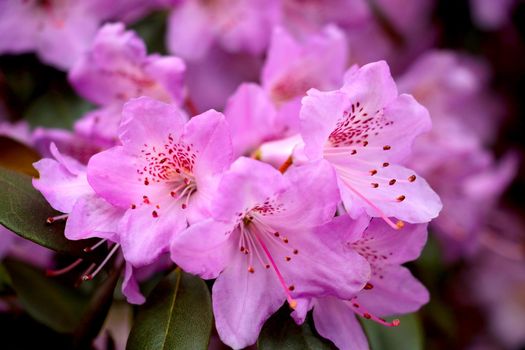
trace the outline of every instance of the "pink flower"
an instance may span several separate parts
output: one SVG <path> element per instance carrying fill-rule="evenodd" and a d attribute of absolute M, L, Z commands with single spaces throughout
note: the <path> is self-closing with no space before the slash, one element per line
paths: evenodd
<path fill-rule="evenodd" d="M 69 80 L 79 94 L 101 107 L 85 116 L 75 124 L 75 131 L 79 134 L 92 138 L 114 143 L 117 139 L 117 130 L 120 123 L 122 105 L 131 98 L 143 96 L 148 96 L 169 103 L 180 105 L 184 97 L 184 81 L 185 63 L 178 58 L 170 56 L 148 55 L 143 41 L 132 31 L 126 31 L 124 25 L 120 23 L 103 25 L 96 36 L 89 50 L 75 65 L 69 73 Z"/>
<path fill-rule="evenodd" d="M 432 51 L 423 56 L 397 81 L 401 91 L 413 94 L 418 101 L 427 107 L 432 117 L 433 129 L 415 141 L 414 151 L 407 163 L 430 182 L 439 194 L 444 204 L 444 209 L 432 225 L 441 240 L 447 258 L 452 259 L 475 252 L 478 248 L 480 234 L 487 222 L 487 216 L 515 174 L 517 165 L 516 155 L 508 154 L 498 163 L 489 151 L 484 148 L 484 144 L 494 138 L 500 113 L 499 102 L 488 88 L 490 72 L 487 66 L 469 57 L 445 51 Z"/>
<path fill-rule="evenodd" d="M 492 0 L 470 0 L 472 15 L 474 21 L 481 29 L 488 30 L 497 30 L 509 22 L 511 18 L 511 12 L 518 2 L 515 0 L 500 0 L 496 1 Z"/>
<path fill-rule="evenodd" d="M 215 111 L 209 111 L 193 118 L 188 123 L 177 107 L 157 101 L 147 97 L 143 97 L 129 101 L 124 107 L 122 123 L 119 128 L 119 139 L 123 146 L 117 146 L 93 156 L 88 163 L 88 179 L 95 192 L 110 203 L 126 211 L 118 230 L 125 259 L 137 267 L 149 264 L 168 249 L 170 240 L 191 222 L 208 215 L 207 205 L 215 190 L 220 175 L 230 164 L 232 155 L 230 138 L 227 125 L 222 115 Z"/>
<path fill-rule="evenodd" d="M 73 158 L 83 164 L 87 164 L 91 156 L 101 151 L 113 146 L 115 141 L 110 141 L 101 137 L 90 137 L 63 129 L 50 128 L 50 129 L 38 127 L 32 132 L 31 139 L 33 145 L 43 158 L 52 158 L 54 157 L 50 150 L 51 144 L 55 144 L 62 154 Z"/>
<path fill-rule="evenodd" d="M 504 111 L 498 97 L 489 87 L 491 76 L 490 68 L 485 62 L 466 55 L 444 50 L 434 50 L 426 53 L 416 60 L 403 75 L 396 79 L 398 87 L 401 92 L 413 95 L 416 100 L 428 109 L 432 119 L 433 128 L 431 132 L 417 140 L 416 150 L 421 148 L 421 141 L 433 137 L 432 143 L 439 142 L 441 147 L 434 147 L 434 153 L 438 153 L 444 147 L 469 147 L 476 146 L 482 141 L 493 141 L 497 130 L 497 123 L 501 118 Z M 441 141 L 434 138 L 439 134 Z"/>
<path fill-rule="evenodd" d="M 202 0 L 185 0 L 182 4 L 174 8 L 168 21 L 167 45 L 170 51 L 188 60 L 198 60 L 205 56 L 210 47 L 216 42 L 224 49 L 229 52 L 246 52 L 252 54 L 260 54 L 265 50 L 269 42 L 271 30 L 280 18 L 280 2 L 275 0 L 255 0 L 249 1 L 237 0 L 233 1 L 221 0 L 206 1 Z"/>
<path fill-rule="evenodd" d="M 315 235 L 315 227 L 329 221 L 334 215 L 338 198 L 333 171 L 326 162 L 321 161 L 290 169 L 284 176 L 269 165 L 247 158 L 239 158 L 224 175 L 213 201 L 210 219 L 194 224 L 174 239 L 171 249 L 173 260 L 186 271 L 197 274 L 204 278 L 217 278 L 213 288 L 213 305 L 218 333 L 225 343 L 235 348 L 242 348 L 254 343 L 265 320 L 287 300 L 292 309 L 298 306 L 296 299 L 304 297 L 333 295 L 342 298 L 348 298 L 362 288 L 369 275 L 368 265 L 364 259 L 354 252 L 331 251 L 327 241 L 334 239 Z"/>
<path fill-rule="evenodd" d="M 41 1 L 37 0 L 22 1 L 18 0 L 6 0 L 0 2 L 0 54 L 9 53 L 16 54 L 30 52 L 36 52 L 43 61 L 64 70 L 69 69 L 88 47 L 95 34 L 98 27 L 106 15 L 106 8 L 99 6 L 99 0 L 72 1 L 54 0 Z"/>
<path fill-rule="evenodd" d="M 99 272 L 116 252 L 120 246 L 120 238 L 117 233 L 118 227 L 125 211 L 112 205 L 96 195 L 88 183 L 86 173 L 86 167 L 74 159 L 61 154 L 53 143 L 49 149 L 54 159 L 46 158 L 34 164 L 41 176 L 37 179 L 33 179 L 33 186 L 41 192 L 53 208 L 66 214 L 50 220 L 67 219 L 64 235 L 69 239 L 76 240 L 90 238 L 102 238 L 99 242 L 92 247 L 86 247 L 86 249 L 93 250 L 109 241 L 113 243 L 110 251 L 105 259 L 97 265 L 91 265 L 82 274 L 81 279 L 90 280 Z M 140 292 L 138 284 L 134 276 L 134 267 L 130 264 L 126 264 L 124 280 L 122 286 L 123 293 L 129 302 L 138 304 L 143 303 L 145 299 Z M 81 263 L 83 259 L 79 259 L 71 265 L 58 271 L 50 271 L 51 276 L 69 272 Z"/>
<path fill-rule="evenodd" d="M 342 240 L 347 242 L 347 249 L 355 250 L 369 262 L 372 272 L 372 277 L 362 290 L 346 300 L 331 297 L 317 298 L 307 303 L 305 307 L 296 311 L 293 316 L 299 323 L 303 322 L 309 307 L 313 307 L 313 316 L 316 328 L 320 335 L 333 341 L 339 349 L 361 349 L 365 350 L 369 348 L 365 335 L 355 315 L 377 322 L 386 326 L 396 326 L 400 323 L 397 319 L 389 323 L 381 317 L 395 315 L 417 311 L 420 307 L 428 302 L 429 296 L 424 286 L 412 276 L 408 269 L 400 265 L 418 257 L 425 244 L 427 237 L 426 224 L 408 225 L 403 231 L 394 231 L 382 221 L 376 219 L 372 221 L 363 233 L 363 228 L 368 225 L 369 219 L 365 216 L 355 221 L 346 216 L 339 216 L 319 230 L 320 234 L 334 238 L 340 235 Z"/>
<path fill-rule="evenodd" d="M 274 139 L 280 136 L 284 133 L 284 128 L 278 124 L 277 115 L 277 111 L 273 103 L 263 89 L 257 85 L 252 83 L 243 83 L 228 100 L 224 113 L 230 127 L 232 138 L 232 142 L 235 156 L 248 155 L 256 150 L 263 142 Z"/>
<path fill-rule="evenodd" d="M 297 40 L 283 28 L 279 27 L 274 30 L 266 61 L 261 74 L 262 86 L 277 106 L 290 101 L 302 97 L 311 87 L 323 90 L 329 90 L 340 86 L 346 65 L 347 57 L 347 46 L 344 35 L 336 26 L 327 26 L 321 31 L 305 38 L 301 41 Z"/>
<path fill-rule="evenodd" d="M 301 120 L 302 135 L 305 143 L 305 155 L 313 160 L 324 158 L 332 165 L 336 172 L 343 202 L 350 215 L 355 218 L 364 211 L 372 217 L 381 217 L 394 228 L 402 226 L 402 221 L 395 224 L 388 217 L 393 217 L 413 223 L 427 222 L 436 217 L 442 206 L 439 198 L 428 185 L 426 181 L 411 170 L 399 165 L 410 153 L 412 143 L 415 137 L 431 128 L 428 112 L 409 95 L 398 95 L 397 89 L 385 62 L 378 62 L 353 69 L 348 73 L 343 88 L 337 91 L 323 92 L 312 89 L 302 101 Z"/>

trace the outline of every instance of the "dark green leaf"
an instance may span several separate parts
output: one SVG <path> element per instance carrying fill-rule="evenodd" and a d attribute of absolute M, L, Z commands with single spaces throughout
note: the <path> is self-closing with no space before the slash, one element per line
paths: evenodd
<path fill-rule="evenodd" d="M 84 313 L 80 323 L 75 330 L 74 335 L 74 342 L 76 345 L 89 344 L 98 334 L 103 325 L 113 301 L 113 296 L 114 290 L 121 275 L 122 268 L 123 264 L 119 267 L 112 270 L 109 275 L 96 290 L 91 299 Z"/>
<path fill-rule="evenodd" d="M 0 136 L 0 148 L 3 152 L 0 152 L 0 166 L 24 173 L 31 176 L 37 176 L 38 172 L 34 168 L 32 164 L 42 158 L 34 150 L 10 138 Z"/>
<path fill-rule="evenodd" d="M 77 96 L 69 92 L 62 92 L 54 90 L 49 90 L 33 102 L 28 108 L 24 117 L 33 126 L 40 126 L 54 128 L 71 128 L 74 122 L 81 116 L 93 108 L 91 104 Z"/>
<path fill-rule="evenodd" d="M 257 344 L 259 350 L 272 350 L 276 349 L 289 350 L 326 350 L 337 349 L 328 341 L 323 339 L 315 334 L 308 321 L 304 323 L 300 326 L 295 323 L 291 317 L 289 308 L 285 306 L 277 313 L 270 318 L 265 324 L 262 330 Z"/>
<path fill-rule="evenodd" d="M 198 349 L 207 350 L 213 322 L 210 295 L 205 283 L 197 277 L 184 273 L 180 269 L 176 269 L 163 279 L 151 293 L 146 304 L 140 308 L 129 337 L 127 345 L 127 350 L 142 349 Z"/>
<path fill-rule="evenodd" d="M 93 253 L 87 254 L 83 252 L 83 248 L 94 244 L 95 240 L 69 241 L 64 236 L 64 222 L 56 222 L 50 225 L 45 223 L 48 217 L 55 216 L 60 214 L 52 209 L 39 192 L 33 188 L 30 177 L 26 175 L 9 170 L 0 167 L 0 224 L 22 237 L 30 240 L 38 244 L 56 251 L 63 253 L 91 259 L 96 257 Z"/>
<path fill-rule="evenodd" d="M 424 340 L 422 327 L 417 314 L 411 314 L 399 318 L 401 322 L 398 327 L 386 327 L 369 320 L 362 320 L 362 324 L 368 337 L 371 350 L 397 350 L 401 349 L 406 350 L 422 350 L 424 347 Z"/>
<path fill-rule="evenodd" d="M 66 287 L 62 285 L 55 280 L 48 278 L 40 271 L 28 265 L 7 258 L 4 263 L 11 279 L 13 288 L 17 293 L 19 299 L 23 307 L 33 318 L 58 332 L 65 333 L 70 333 L 74 331 L 80 323 L 87 306 L 88 299 L 77 291 Z"/>

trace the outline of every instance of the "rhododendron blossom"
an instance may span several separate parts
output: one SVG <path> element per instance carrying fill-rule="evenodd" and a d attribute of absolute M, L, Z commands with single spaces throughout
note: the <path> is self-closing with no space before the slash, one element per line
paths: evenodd
<path fill-rule="evenodd" d="M 326 296 L 331 295 L 341 298 L 349 298 L 362 288 L 369 277 L 370 270 L 365 260 L 354 252 L 331 251 L 328 241 L 336 238 L 317 236 L 314 228 L 327 222 L 333 216 L 339 198 L 332 169 L 326 162 L 322 161 L 290 169 L 284 176 L 267 164 L 246 158 L 239 158 L 223 177 L 213 201 L 211 218 L 195 224 L 174 239 L 171 250 L 174 261 L 186 270 L 206 278 L 217 278 L 213 288 L 213 305 L 217 329 L 222 340 L 233 348 L 241 348 L 254 343 L 265 320 L 287 300 L 292 309 L 297 307 L 297 298 L 312 296 Z M 309 203 L 303 200 L 307 194 L 315 200 Z"/>
<path fill-rule="evenodd" d="M 381 220 L 375 219 L 368 224 L 369 219 L 363 216 L 355 222 L 346 216 L 340 216 L 319 230 L 320 234 L 339 238 L 339 242 L 345 242 L 346 248 L 357 252 L 367 260 L 371 267 L 371 278 L 365 287 L 351 298 L 344 300 L 333 297 L 317 298 L 309 302 L 309 307 L 313 307 L 313 316 L 317 331 L 323 336 L 331 340 L 341 349 L 361 349 L 365 350 L 369 348 L 365 335 L 355 316 L 359 315 L 365 319 L 377 322 L 386 326 L 395 326 L 399 325 L 399 320 L 388 322 L 381 317 L 413 312 L 429 301 L 428 291 L 411 274 L 402 264 L 415 259 L 419 256 L 427 238 L 426 224 L 408 225 L 402 231 L 394 231 Z M 294 312 L 295 321 L 303 322 L 307 308 Z"/>
<path fill-rule="evenodd" d="M 394 228 L 403 226 L 401 221 L 394 223 L 390 217 L 414 223 L 428 222 L 437 215 L 441 207 L 439 197 L 434 193 L 425 180 L 412 171 L 399 164 L 410 154 L 411 145 L 415 137 L 431 128 L 428 112 L 409 95 L 398 95 L 397 89 L 385 62 L 371 63 L 358 69 L 354 68 L 346 74 L 345 84 L 340 90 L 328 92 L 310 90 L 304 99 L 301 114 L 301 131 L 305 144 L 304 153 L 312 160 L 324 158 L 332 165 L 337 174 L 342 197 L 346 208 L 352 217 L 356 217 L 364 211 L 370 216 L 381 217 Z"/>
<path fill-rule="evenodd" d="M 216 187 L 220 175 L 230 164 L 232 155 L 231 142 L 224 116 L 216 111 L 209 111 L 195 117 L 188 122 L 177 107 L 145 97 L 129 101 L 124 107 L 122 121 L 119 130 L 119 139 L 122 144 L 93 156 L 88 164 L 88 181 L 98 195 L 119 208 L 126 210 L 123 220 L 119 225 L 119 233 L 124 254 L 126 260 L 137 266 L 148 265 L 168 249 L 170 240 L 191 222 L 208 215 L 208 203 Z"/>
<path fill-rule="evenodd" d="M 69 73 L 69 80 L 79 94 L 101 107 L 87 114 L 75 124 L 75 131 L 79 134 L 107 143 L 116 142 L 117 138 L 117 130 L 120 123 L 122 105 L 133 97 L 148 96 L 168 103 L 181 104 L 184 97 L 184 80 L 185 64 L 181 59 L 172 56 L 148 55 L 143 41 L 133 31 L 126 31 L 122 23 L 104 25 L 97 34 L 89 51 L 79 59 Z"/>
<path fill-rule="evenodd" d="M 93 263 L 82 274 L 81 279 L 86 280 L 92 279 L 104 266 L 115 253 L 120 246 L 120 238 L 117 233 L 118 225 L 124 214 L 124 210 L 113 206 L 95 194 L 87 182 L 86 167 L 70 157 L 61 154 L 53 143 L 50 148 L 54 159 L 45 158 L 34 164 L 35 168 L 39 171 L 40 177 L 33 180 L 33 184 L 44 196 L 53 208 L 66 214 L 53 218 L 48 218 L 49 224 L 58 219 L 67 219 L 64 235 L 68 238 L 74 240 L 89 238 L 101 238 L 101 240 L 92 247 L 85 247 L 86 253 L 108 242 L 113 242 L 113 246 L 104 260 L 97 265 Z M 124 281 L 122 285 L 122 291 L 130 303 L 144 303 L 144 298 L 140 292 L 137 281 L 133 275 L 133 265 L 126 264 Z M 83 259 L 78 259 L 71 265 L 59 271 L 51 271 L 51 274 L 61 274 L 69 271 L 81 263 Z"/>

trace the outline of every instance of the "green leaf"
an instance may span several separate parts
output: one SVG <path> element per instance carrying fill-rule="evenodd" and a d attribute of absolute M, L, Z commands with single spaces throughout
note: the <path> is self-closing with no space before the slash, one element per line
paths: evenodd
<path fill-rule="evenodd" d="M 98 334 L 103 325 L 112 304 L 114 290 L 121 275 L 123 265 L 122 263 L 119 267 L 112 270 L 107 278 L 103 281 L 101 285 L 97 287 L 84 313 L 81 321 L 75 330 L 74 335 L 74 344 L 78 347 L 83 344 L 89 344 Z"/>
<path fill-rule="evenodd" d="M 152 292 L 144 306 L 140 308 L 129 337 L 127 345 L 127 350 L 142 349 L 148 349 L 152 350 L 161 349 L 198 349 L 207 350 L 212 328 L 213 319 L 209 292 L 205 283 L 199 278 L 188 274 L 176 269 L 163 279 Z"/>
<path fill-rule="evenodd" d="M 38 172 L 34 168 L 32 164 L 41 158 L 37 152 L 25 145 L 7 137 L 0 137 L 0 148 L 3 152 L 0 152 L 0 166 L 24 173 L 31 176 L 37 176 Z"/>
<path fill-rule="evenodd" d="M 274 315 L 265 323 L 258 340 L 257 345 L 259 350 L 272 350 L 276 349 L 285 350 L 327 350 L 336 349 L 332 343 L 315 334 L 309 322 L 306 321 L 300 326 L 295 323 L 291 317 L 289 308 L 285 305 L 279 312 Z"/>
<path fill-rule="evenodd" d="M 82 319 L 84 311 L 87 307 L 88 299 L 77 291 L 66 287 L 62 285 L 57 281 L 46 277 L 40 270 L 20 262 L 9 259 L 5 259 L 4 263 L 12 282 L 12 286 L 17 293 L 19 299 L 23 307 L 33 318 L 58 332 L 65 333 L 71 333 L 76 329 Z"/>
<path fill-rule="evenodd" d="M 420 350 L 424 349 L 424 341 L 422 325 L 417 314 L 411 314 L 399 318 L 401 322 L 398 327 L 386 327 L 369 320 L 362 320 L 361 322 L 369 340 L 370 348 L 373 350 Z"/>
<path fill-rule="evenodd" d="M 64 233 L 65 222 L 56 222 L 50 225 L 45 223 L 48 217 L 55 216 L 60 214 L 52 209 L 39 192 L 32 187 L 31 177 L 0 167 L 0 224 L 22 237 L 32 241 L 38 244 L 58 252 L 89 259 L 97 258 L 97 254 L 93 253 L 86 254 L 82 249 L 88 246 L 92 246 L 96 240 L 89 240 L 71 241 L 65 238 Z"/>
<path fill-rule="evenodd" d="M 70 129 L 78 118 L 93 108 L 91 104 L 70 92 L 66 92 L 52 89 L 36 99 L 29 107 L 26 111 L 24 118 L 34 127 L 38 126 L 52 128 L 66 128 Z"/>

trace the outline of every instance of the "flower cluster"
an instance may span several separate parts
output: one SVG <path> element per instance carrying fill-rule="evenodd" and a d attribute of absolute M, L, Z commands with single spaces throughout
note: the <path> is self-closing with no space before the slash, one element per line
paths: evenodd
<path fill-rule="evenodd" d="M 130 303 L 143 303 L 135 274 L 138 269 L 155 264 L 167 254 L 182 269 L 206 279 L 215 279 L 212 298 L 217 330 L 224 343 L 239 349 L 254 343 L 265 321 L 287 301 L 296 322 L 301 323 L 312 308 L 318 332 L 342 348 L 366 348 L 366 341 L 354 314 L 393 327 L 398 321 L 387 322 L 383 317 L 415 311 L 429 300 L 427 290 L 400 264 L 418 257 L 426 240 L 427 223 L 437 216 L 442 206 L 439 198 L 421 176 L 404 165 L 416 137 L 432 128 L 428 111 L 410 95 L 400 94 L 384 60 L 344 71 L 344 35 L 332 26 L 301 44 L 282 28 L 275 31 L 261 84 L 243 84 L 230 98 L 223 113 L 213 110 L 194 115 L 192 108 L 184 111 L 184 63 L 177 57 L 147 56 L 143 43 L 121 24 L 109 24 L 100 29 L 89 51 L 72 68 L 68 77 L 78 92 L 101 107 L 77 121 L 73 135 L 91 147 L 80 155 L 61 138 L 42 130 L 37 137 L 42 148 L 49 146 L 49 157 L 34 164 L 40 175 L 33 183 L 55 209 L 67 216 L 65 234 L 68 239 L 100 238 L 92 250 L 103 244 L 109 245 L 109 255 L 103 263 L 84 272 L 83 279 L 92 279 L 119 247 L 127 266 L 122 290 Z M 288 143 L 274 158 L 285 160 L 279 169 L 264 161 L 263 144 L 269 141 Z M 319 55 L 319 49 L 330 49 L 332 56 Z"/>
<path fill-rule="evenodd" d="M 507 110 L 492 84 L 492 67 L 471 55 L 430 47 L 450 47 L 449 33 L 433 20 L 463 6 L 480 31 L 509 30 L 510 12 L 520 3 L 515 0 L 470 0 L 470 6 L 435 0 L 111 0 L 0 0 L 0 55 L 36 54 L 25 56 L 31 66 L 38 59 L 66 93 L 87 108 L 56 127 L 46 127 L 31 117 L 41 112 L 23 77 L 19 87 L 12 88 L 9 72 L 0 71 L 0 141 L 18 150 L 0 157 L 0 182 L 5 163 L 26 163 L 24 170 L 14 169 L 46 210 L 60 212 L 47 219 L 46 231 L 63 231 L 58 221 L 65 221 L 63 243 L 81 251 L 61 251 L 77 256 L 67 267 L 49 250 L 13 235 L 9 230 L 49 248 L 57 248 L 0 217 L 0 259 L 18 258 L 47 270 L 48 278 L 71 272 L 79 284 L 107 274 L 121 278 L 122 295 L 139 310 L 147 310 L 156 293 L 144 288 L 155 273 L 168 271 L 200 283 L 211 305 L 216 332 L 222 343 L 239 350 L 265 338 L 267 320 L 277 312 L 304 329 L 315 326 L 315 337 L 324 337 L 341 349 L 369 349 L 368 326 L 396 327 L 402 322 L 396 317 L 419 310 L 432 296 L 437 302 L 422 311 L 426 323 L 446 324 L 452 297 L 440 295 L 440 276 L 452 273 L 461 283 L 460 297 L 480 306 L 491 332 L 505 337 L 497 342 L 516 349 L 523 341 L 524 237 L 518 218 L 497 206 L 518 171 L 519 152 L 492 152 L 497 130 Z M 3 294 L 4 289 L 19 294 L 0 264 L 0 311 L 14 306 Z M 405 267 L 422 253 L 429 231 L 439 244 L 446 265 L 432 255 L 433 239 L 423 261 Z M 31 160 L 15 159 L 22 148 Z"/>

